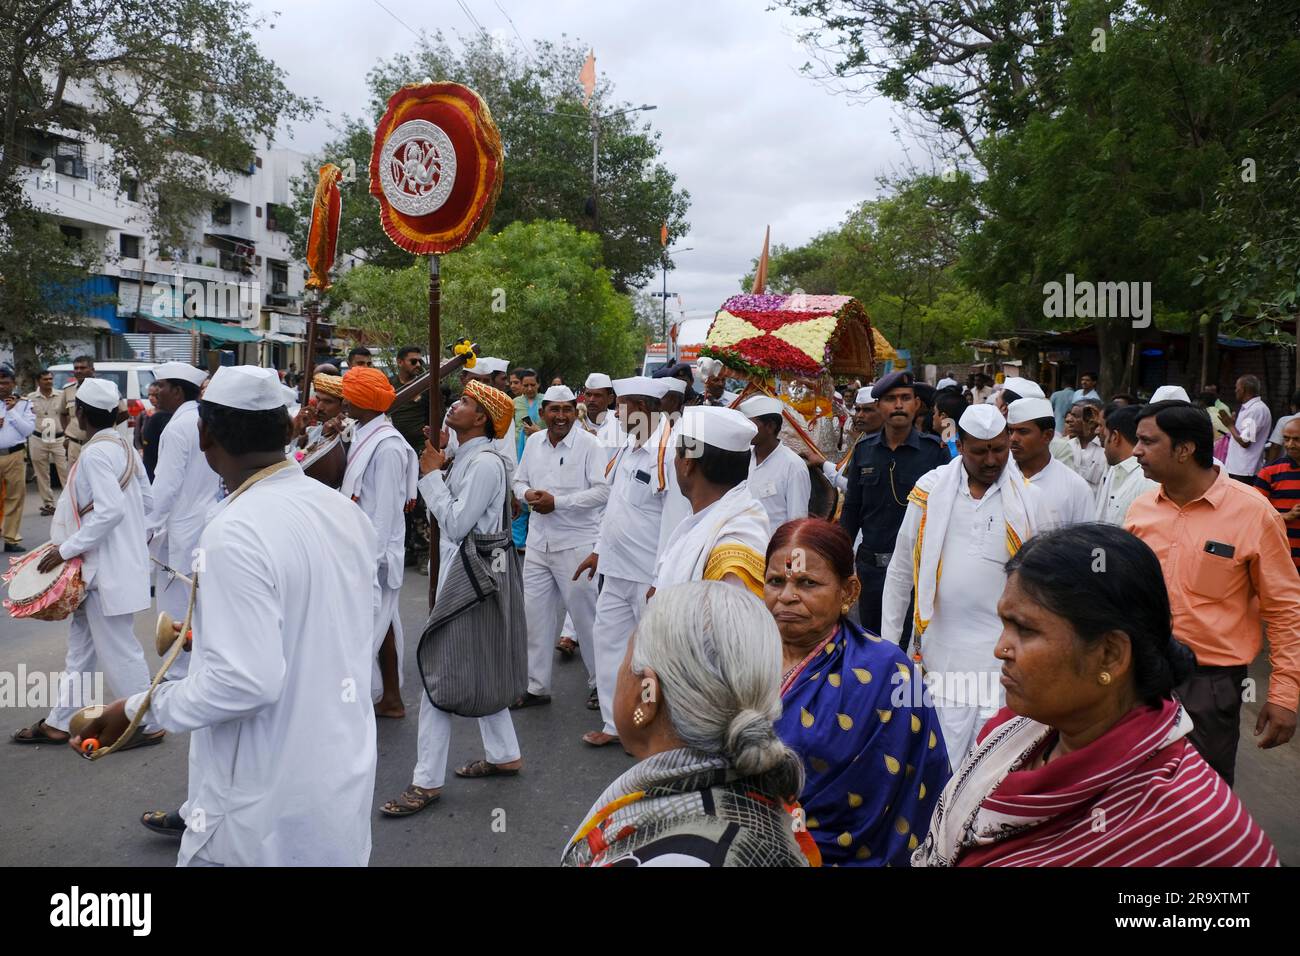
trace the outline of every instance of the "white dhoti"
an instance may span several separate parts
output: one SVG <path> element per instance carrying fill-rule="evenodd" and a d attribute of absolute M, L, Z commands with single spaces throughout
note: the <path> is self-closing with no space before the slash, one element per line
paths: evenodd
<path fill-rule="evenodd" d="M 950 766 L 955 770 L 974 747 L 977 735 L 987 721 L 998 712 L 999 707 L 986 707 L 947 703 L 935 698 L 934 703 L 936 714 L 940 724 L 948 754 Z"/>
<path fill-rule="evenodd" d="M 454 715 L 441 711 L 432 705 L 426 693 L 421 693 L 417 748 L 417 761 L 413 775 L 413 784 L 424 789 L 437 789 L 444 785 Z M 521 754 L 509 709 L 503 709 L 497 713 L 477 719 L 484 746 L 486 760 L 493 764 L 504 764 L 520 759 Z"/>
<path fill-rule="evenodd" d="M 628 641 L 635 629 L 646 604 L 646 594 L 651 584 L 609 576 L 605 576 L 596 602 L 593 640 L 597 685 L 604 734 L 618 734 L 611 714 L 618 671 L 626 651 Z"/>
<path fill-rule="evenodd" d="M 57 702 L 46 718 L 46 725 L 61 731 L 68 732 L 70 719 L 81 707 L 109 702 L 83 699 L 94 685 L 95 672 L 101 671 L 115 697 L 126 697 L 145 691 L 151 682 L 141 646 L 134 635 L 134 613 L 104 616 L 98 590 L 92 588 L 72 617 L 64 671 L 60 676 Z M 147 714 L 141 725 L 141 732 L 151 733 L 159 729 Z"/>
<path fill-rule="evenodd" d="M 576 569 L 592 552 L 594 542 L 557 552 L 527 549 L 523 566 L 523 586 L 528 635 L 528 692 L 537 695 L 550 695 L 555 639 L 564 612 L 573 618 L 577 639 L 590 680 L 594 679 L 595 669 L 592 641 L 597 598 L 595 581 L 584 573 L 577 582 L 572 579 Z"/>
<path fill-rule="evenodd" d="M 404 649 L 404 637 L 400 613 L 400 587 L 390 587 L 386 582 L 386 578 L 381 576 L 380 581 L 381 603 L 373 637 L 373 650 L 371 696 L 373 701 L 378 701 L 382 695 L 383 683 L 378 657 L 381 646 L 391 625 L 393 631 L 398 664 L 399 689 L 404 686 L 404 677 L 402 668 Z"/>

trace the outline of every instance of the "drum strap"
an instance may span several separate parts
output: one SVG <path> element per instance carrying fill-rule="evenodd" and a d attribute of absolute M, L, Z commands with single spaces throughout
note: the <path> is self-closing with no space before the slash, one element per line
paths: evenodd
<path fill-rule="evenodd" d="M 119 482 L 121 489 L 125 491 L 135 473 L 135 456 L 129 445 L 111 428 L 98 433 L 83 445 L 82 455 L 90 445 L 103 441 L 115 441 L 120 444 L 126 454 L 126 468 Z M 76 508 L 75 485 L 73 480 L 77 466 L 80 462 L 79 458 L 69 473 L 68 491 L 76 514 L 79 520 L 94 509 L 94 501 L 80 508 Z"/>

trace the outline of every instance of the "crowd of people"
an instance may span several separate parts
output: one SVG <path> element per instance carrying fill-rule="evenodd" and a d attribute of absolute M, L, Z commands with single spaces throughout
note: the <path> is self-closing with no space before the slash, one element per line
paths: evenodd
<path fill-rule="evenodd" d="M 1148 398 L 1100 395 L 1095 374 L 1050 394 L 1029 378 L 918 381 L 906 370 L 838 386 L 828 451 L 799 440 L 788 403 L 759 387 L 735 395 L 709 359 L 619 379 L 594 371 L 577 388 L 494 356 L 467 362 L 439 428 L 429 427 L 428 398 L 396 400 L 426 369 L 422 349 L 407 347 L 386 376 L 365 348 L 311 371 L 311 402 L 273 370 L 234 365 L 209 373 L 179 361 L 157 366 L 138 453 L 117 431 L 123 397 L 85 361 L 72 387 L 15 398 L 12 373 L 0 368 L 0 471 L 12 485 L 10 457 L 29 446 L 53 539 L 40 570 L 78 558 L 87 592 L 68 629 L 67 675 L 102 671 L 118 700 L 86 717 L 65 698 L 13 742 L 138 747 L 190 732 L 189 797 L 181 808 L 146 811 L 144 826 L 180 838 L 180 864 L 366 864 L 374 818 L 413 816 L 443 797 L 454 718 L 435 699 L 421 658 L 417 744 L 409 787 L 375 806 L 376 719 L 405 719 L 407 653 L 399 597 L 407 569 L 430 575 L 436 603 L 460 601 L 474 580 L 467 546 L 492 539 L 521 576 L 523 601 L 507 607 L 526 644 L 526 687 L 478 720 L 484 756 L 454 769 L 456 777 L 518 776 L 526 766 L 514 725 L 528 708 L 552 706 L 554 657 L 579 655 L 587 673 L 588 747 L 621 747 L 637 762 L 605 788 L 564 846 L 562 865 L 1278 865 L 1273 846 L 1232 792 L 1247 671 L 1267 636 L 1270 670 L 1253 736 L 1262 749 L 1292 740 L 1300 691 L 1300 417 L 1272 421 L 1253 377 L 1238 379 L 1236 416 L 1213 395 L 1166 385 Z M 152 687 L 133 619 L 152 605 L 183 622 L 193 601 L 191 649 Z M 484 684 L 509 669 L 487 653 L 454 660 L 439 681 Z M 49 443 L 74 451 L 53 495 Z M 5 495 L 5 550 L 22 550 L 10 492 Z M 338 482 L 312 471 L 322 452 L 339 448 Z"/>

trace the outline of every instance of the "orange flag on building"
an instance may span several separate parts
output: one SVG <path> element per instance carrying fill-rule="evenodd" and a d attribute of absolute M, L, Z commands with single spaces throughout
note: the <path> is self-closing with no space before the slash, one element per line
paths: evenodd
<path fill-rule="evenodd" d="M 752 294 L 764 294 L 767 277 L 769 258 L 770 224 L 766 231 L 762 251 L 756 272 Z"/>
<path fill-rule="evenodd" d="M 584 101 L 584 106 L 588 106 L 594 93 L 596 80 L 594 49 L 589 52 L 579 75 L 580 82 L 585 92 Z"/>

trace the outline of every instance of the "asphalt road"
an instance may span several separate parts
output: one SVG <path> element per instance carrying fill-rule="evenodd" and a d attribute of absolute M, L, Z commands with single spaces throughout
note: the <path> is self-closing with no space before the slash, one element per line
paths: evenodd
<path fill-rule="evenodd" d="M 514 712 L 525 767 L 518 777 L 463 780 L 450 775 L 440 802 L 414 817 L 394 820 L 374 815 L 372 865 L 556 865 L 563 846 L 603 788 L 633 762 L 618 746 L 595 749 L 580 742 L 582 732 L 600 727 L 597 715 L 585 708 L 585 671 L 577 657 L 569 664 L 556 660 L 553 704 Z M 94 763 L 80 759 L 66 746 L 18 746 L 6 741 L 9 733 L 44 716 L 48 708 L 19 708 L 0 703 L 0 865 L 107 865 L 166 866 L 174 864 L 177 842 L 148 832 L 137 821 L 145 809 L 177 809 L 186 793 L 188 735 L 175 735 L 159 746 L 118 754 Z M 1300 742 L 1264 753 L 1250 743 L 1258 704 L 1245 705 L 1237 773 L 1237 793 L 1277 847 L 1284 863 L 1300 863 L 1300 816 L 1296 812 L 1295 792 L 1300 781 Z M 414 653 L 424 615 L 427 578 L 408 572 L 401 599 L 406 633 L 406 719 L 379 721 L 375 808 L 408 785 L 414 763 L 419 697 Z M 66 650 L 67 622 L 16 621 L 0 613 L 0 673 L 16 674 L 21 663 L 29 672 L 58 672 Z M 475 721 L 458 719 L 449 762 L 452 768 L 484 755 Z M 47 541 L 49 520 L 38 516 L 39 501 L 29 493 L 22 534 L 29 548 Z M 159 662 L 152 648 L 153 613 L 137 614 L 136 628 L 152 672 Z M 1268 665 L 1257 661 L 1251 673 L 1263 687 Z"/>

